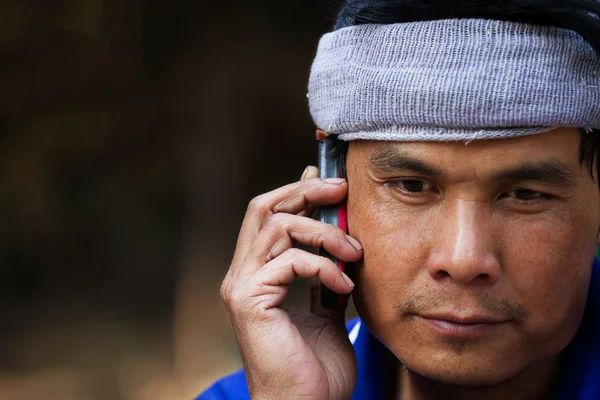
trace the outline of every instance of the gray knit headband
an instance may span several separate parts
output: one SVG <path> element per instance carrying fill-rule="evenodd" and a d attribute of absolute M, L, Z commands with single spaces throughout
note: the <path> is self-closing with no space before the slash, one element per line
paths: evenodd
<path fill-rule="evenodd" d="M 573 31 L 545 26 L 481 19 L 449 19 L 388 25 L 361 25 L 347 27 L 325 35 L 321 39 L 311 72 L 308 95 L 311 114 L 318 128 L 338 136 L 343 140 L 465 140 L 503 138 L 544 132 L 560 127 L 600 128 L 600 61 L 593 49 L 583 38 Z"/>

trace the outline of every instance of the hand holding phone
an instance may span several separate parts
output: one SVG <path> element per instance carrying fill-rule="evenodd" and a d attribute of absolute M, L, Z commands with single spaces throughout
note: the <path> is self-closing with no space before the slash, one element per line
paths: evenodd
<path fill-rule="evenodd" d="M 241 228 L 231 265 L 221 288 L 221 295 L 231 321 L 243 362 L 249 390 L 252 398 L 271 399 L 296 399 L 311 394 L 311 399 L 350 399 L 356 384 L 357 368 L 353 348 L 345 329 L 343 312 L 326 313 L 318 303 L 320 299 L 311 296 L 310 311 L 292 310 L 284 307 L 289 291 L 289 286 L 297 279 L 317 279 L 338 293 L 350 293 L 355 285 L 336 265 L 303 247 L 312 248 L 316 244 L 324 247 L 334 256 L 347 261 L 358 261 L 362 256 L 362 251 L 339 229 L 309 218 L 315 207 L 340 203 L 347 197 L 347 181 L 316 179 L 316 168 L 308 168 L 305 178 L 256 197 L 250 203 Z"/>

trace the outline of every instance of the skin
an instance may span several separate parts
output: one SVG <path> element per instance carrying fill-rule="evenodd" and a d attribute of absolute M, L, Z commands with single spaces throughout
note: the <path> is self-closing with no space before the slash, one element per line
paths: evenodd
<path fill-rule="evenodd" d="M 538 135 L 490 141 L 423 143 L 351 142 L 347 158 L 348 182 L 315 178 L 316 170 L 309 167 L 300 181 L 253 199 L 243 222 L 232 264 L 220 290 L 236 335 L 252 399 L 349 399 L 356 382 L 356 360 L 344 326 L 344 313 L 320 309 L 315 291 L 311 299 L 311 313 L 298 313 L 283 308 L 289 284 L 296 278 L 316 278 L 337 293 L 351 293 L 362 320 L 390 351 L 391 368 L 397 368 L 397 391 L 390 394 L 403 399 L 475 398 L 480 399 L 546 399 L 560 367 L 560 355 L 577 330 L 583 314 L 600 220 L 599 188 L 579 161 L 579 134 L 576 129 L 564 128 Z M 307 218 L 317 206 L 339 203 L 347 196 L 350 237 L 337 228 Z M 440 319 L 475 316 L 486 319 L 477 335 L 450 335 L 435 328 Z M 294 247 L 295 242 L 310 247 L 323 247 L 339 259 L 358 263 L 357 287 L 330 261 Z"/>

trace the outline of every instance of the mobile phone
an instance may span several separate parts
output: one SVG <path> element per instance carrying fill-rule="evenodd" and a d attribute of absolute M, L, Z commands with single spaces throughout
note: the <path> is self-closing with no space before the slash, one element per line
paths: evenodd
<path fill-rule="evenodd" d="M 345 178 L 342 173 L 342 169 L 335 161 L 330 158 L 331 153 L 330 149 L 334 138 L 328 137 L 319 141 L 319 158 L 318 162 L 320 178 Z M 346 202 L 345 200 L 337 205 L 321 207 L 319 209 L 319 218 L 321 222 L 327 223 L 338 227 L 348 234 Z M 339 309 L 343 310 L 347 307 L 348 299 L 348 295 L 343 295 L 335 293 L 321 283 L 320 288 L 320 299 L 322 307 L 329 309 Z M 337 259 L 321 247 L 319 250 L 319 255 L 329 258 L 342 272 L 349 273 L 349 265 L 345 262 Z"/>

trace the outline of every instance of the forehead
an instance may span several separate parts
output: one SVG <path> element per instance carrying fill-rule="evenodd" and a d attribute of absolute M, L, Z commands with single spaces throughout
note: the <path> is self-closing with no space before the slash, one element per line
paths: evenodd
<path fill-rule="evenodd" d="M 474 140 L 468 143 L 462 142 L 383 142 L 371 141 L 351 142 L 350 147 L 349 157 L 355 156 L 364 162 L 372 163 L 375 158 L 384 159 L 386 155 L 393 155 L 398 154 L 411 157 L 443 169 L 456 169 L 477 167 L 479 171 L 494 170 L 500 168 L 520 165 L 525 162 L 532 162 L 553 159 L 566 164 L 575 165 L 580 165 L 580 152 L 581 136 L 577 128 L 558 128 L 551 131 L 539 134 L 506 139 L 482 140 Z"/>

